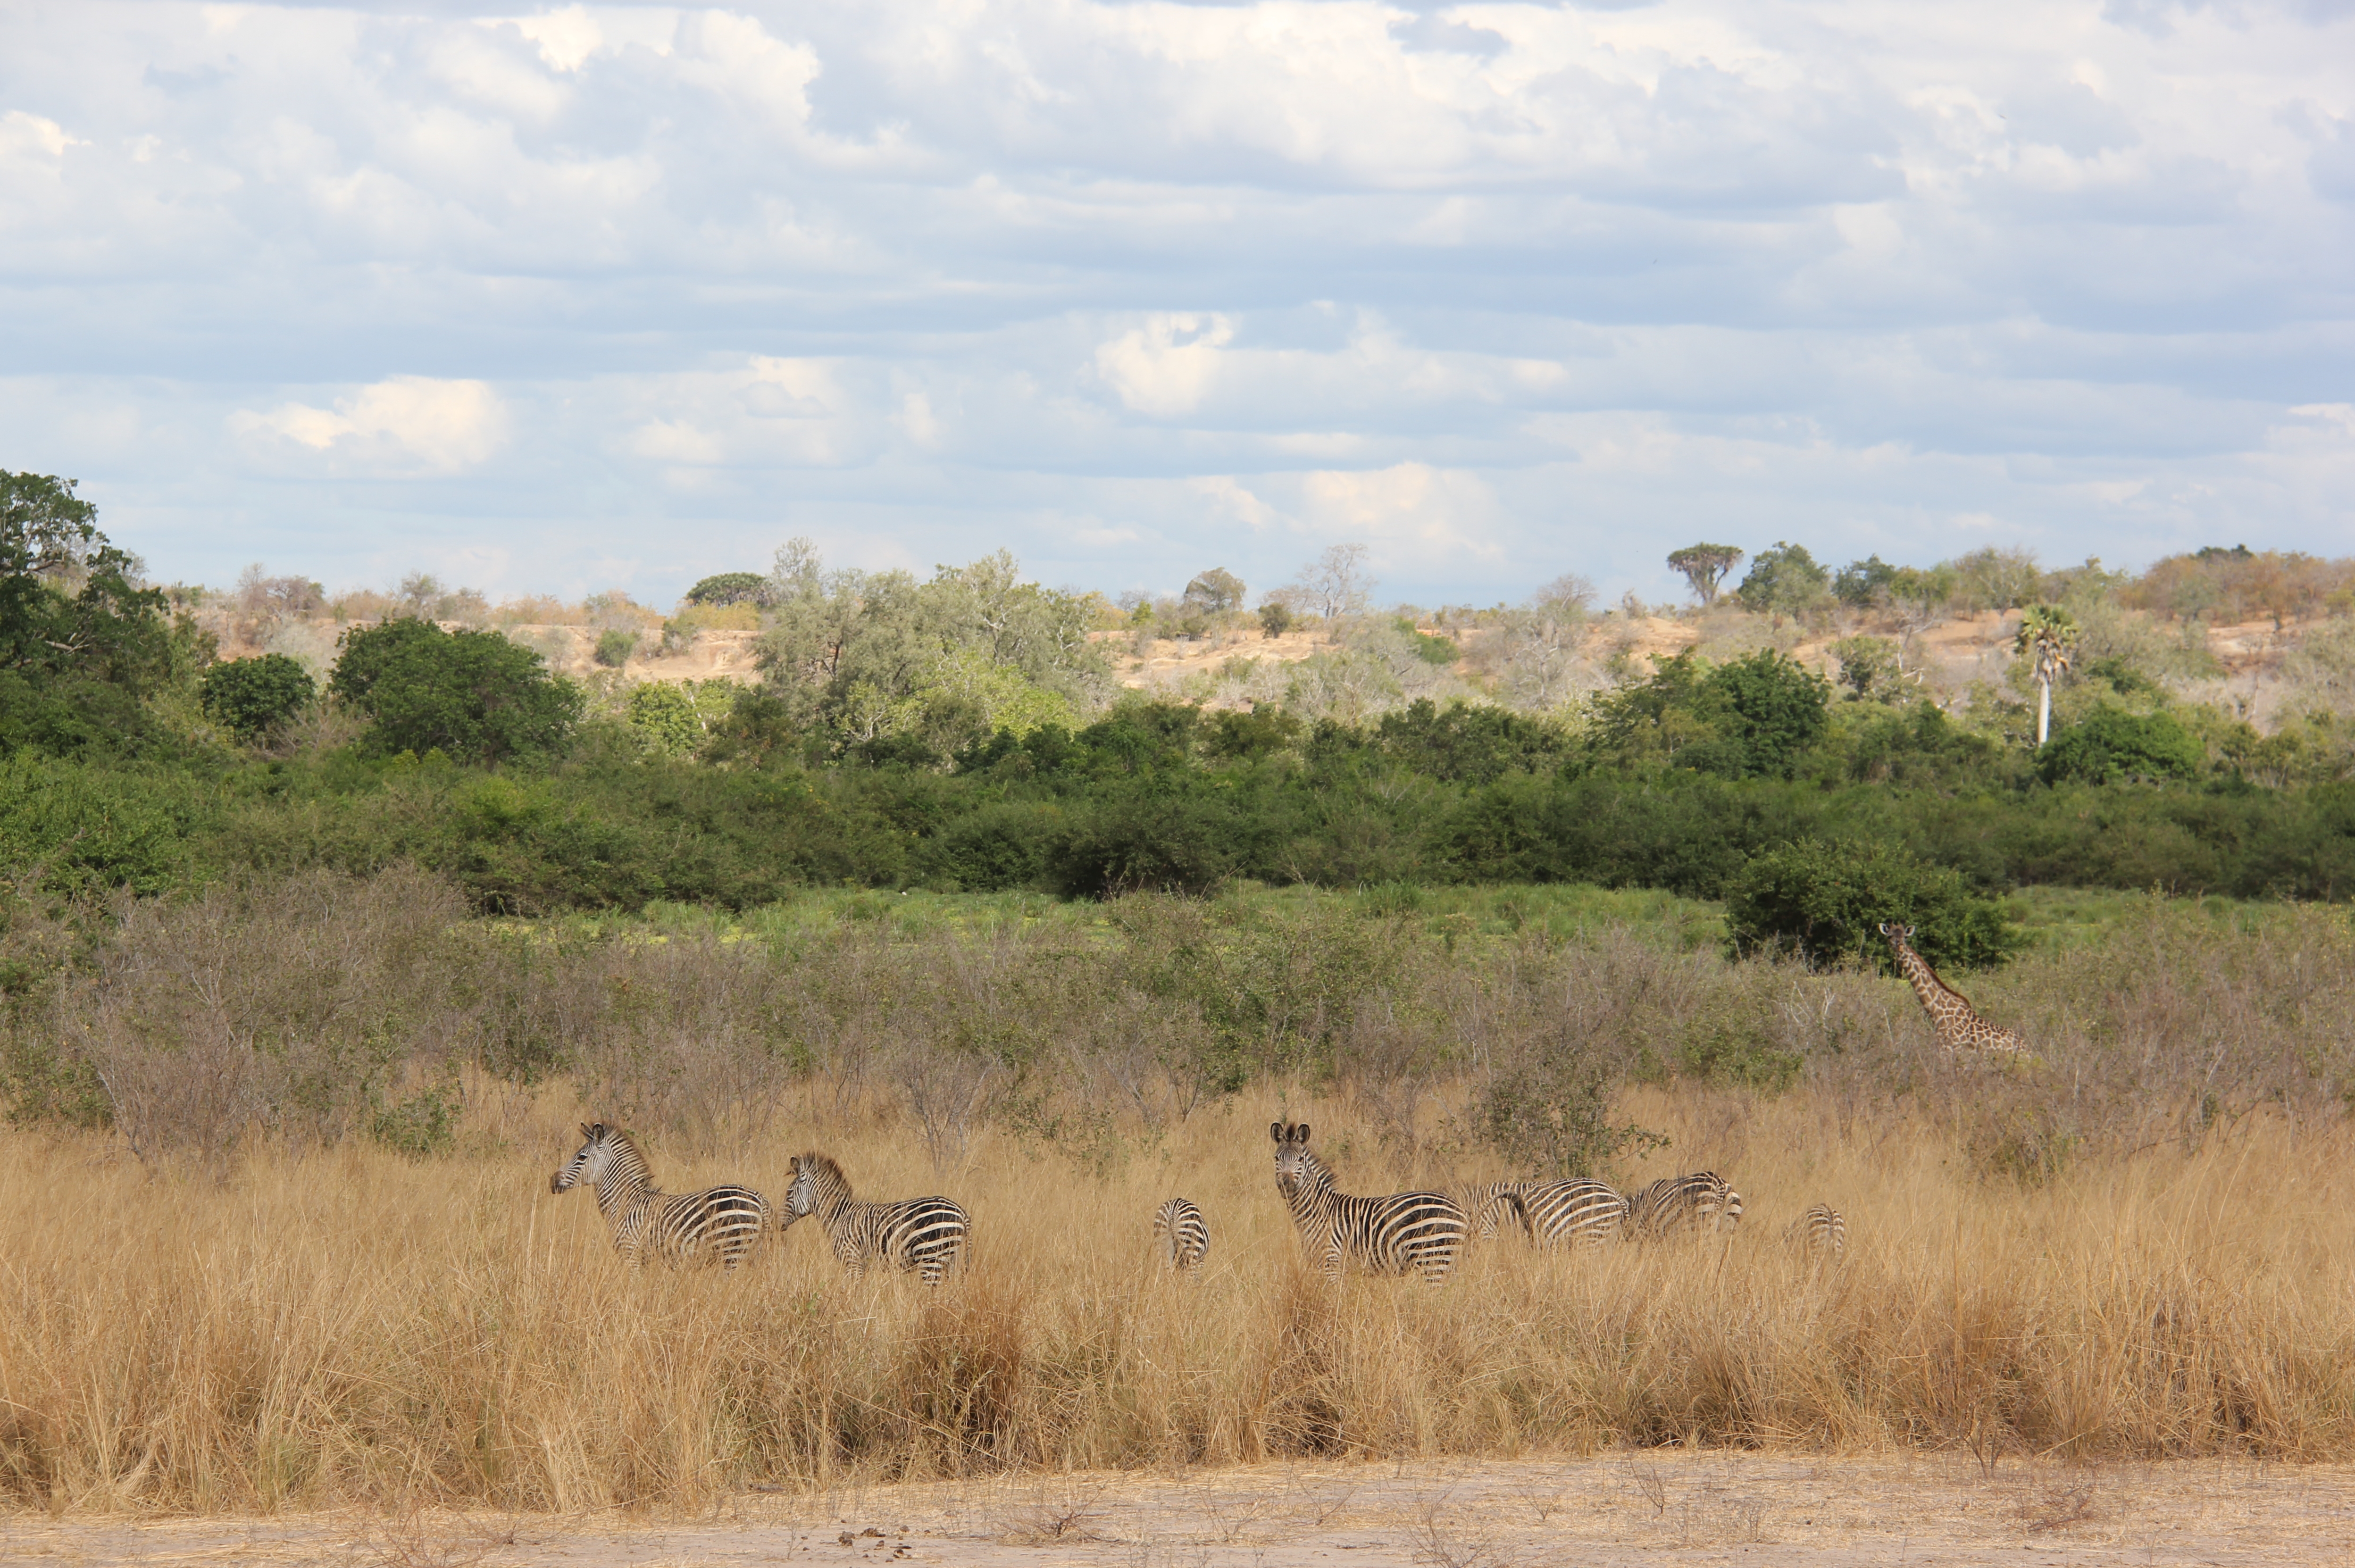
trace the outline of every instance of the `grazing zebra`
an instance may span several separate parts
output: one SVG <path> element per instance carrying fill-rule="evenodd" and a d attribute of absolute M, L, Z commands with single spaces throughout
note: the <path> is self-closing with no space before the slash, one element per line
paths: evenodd
<path fill-rule="evenodd" d="M 1630 1200 L 1604 1182 L 1590 1179 L 1572 1179 L 1522 1185 L 1518 1200 L 1531 1240 L 1539 1246 L 1597 1247 L 1618 1239 L 1629 1214 Z"/>
<path fill-rule="evenodd" d="M 1838 1261 L 1845 1253 L 1845 1221 L 1840 1212 L 1828 1204 L 1819 1203 L 1813 1206 L 1785 1231 L 1785 1240 L 1799 1247 L 1810 1256 Z"/>
<path fill-rule="evenodd" d="M 731 1271 L 757 1242 L 771 1218 L 770 1206 L 761 1194 L 743 1186 L 723 1185 L 691 1194 L 666 1196 L 652 1183 L 645 1156 L 628 1133 L 600 1123 L 581 1125 L 585 1143 L 551 1179 L 551 1191 L 561 1194 L 585 1180 L 594 1185 L 598 1206 L 612 1229 L 616 1248 L 634 1264 L 641 1264 L 648 1251 L 670 1263 L 716 1259 Z"/>
<path fill-rule="evenodd" d="M 1466 1212 L 1474 1233 L 1481 1241 L 1495 1240 L 1499 1234 L 1501 1223 L 1508 1218 L 1517 1229 L 1527 1230 L 1527 1218 L 1523 1210 L 1524 1184 L 1512 1181 L 1497 1181 L 1456 1189 L 1447 1194 Z"/>
<path fill-rule="evenodd" d="M 813 1152 L 793 1159 L 794 1175 L 782 1223 L 786 1227 L 804 1216 L 815 1215 L 831 1239 L 836 1254 L 854 1276 L 869 1258 L 920 1271 L 924 1285 L 938 1286 L 946 1272 L 961 1261 L 968 1227 L 967 1214 L 957 1203 L 938 1195 L 888 1203 L 854 1201 L 847 1179 L 832 1157 Z"/>
<path fill-rule="evenodd" d="M 1276 1180 L 1305 1243 L 1328 1275 L 1337 1275 L 1346 1255 L 1374 1273 L 1420 1272 L 1427 1285 L 1440 1285 L 1453 1266 L 1469 1227 L 1465 1209 L 1446 1196 L 1433 1192 L 1412 1192 L 1377 1197 L 1358 1197 L 1336 1192 L 1331 1174 L 1309 1149 L 1310 1126 L 1277 1122 L 1270 1129 L 1275 1144 Z"/>
<path fill-rule="evenodd" d="M 1661 1179 L 1626 1198 L 1625 1225 L 1631 1234 L 1660 1238 L 1686 1227 L 1731 1230 L 1742 1215 L 1742 1200 L 1721 1177 L 1710 1170 Z"/>
<path fill-rule="evenodd" d="M 1190 1273 L 1203 1262 L 1209 1246 L 1209 1231 L 1199 1207 L 1181 1197 L 1173 1197 L 1160 1206 L 1152 1223 L 1166 1264 L 1181 1273 Z"/>

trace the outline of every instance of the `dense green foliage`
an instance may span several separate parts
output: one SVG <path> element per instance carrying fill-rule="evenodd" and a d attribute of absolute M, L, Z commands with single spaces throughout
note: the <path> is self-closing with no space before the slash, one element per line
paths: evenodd
<path fill-rule="evenodd" d="M 272 652 L 254 657 L 218 663 L 205 670 L 199 680 L 199 695 L 206 713 L 238 739 L 251 741 L 284 724 L 317 699 L 317 685 L 300 661 Z"/>
<path fill-rule="evenodd" d="M 582 698 L 570 682 L 551 676 L 540 656 L 489 631 L 445 632 L 430 621 L 400 619 L 347 633 L 330 684 L 335 695 L 374 720 L 365 737 L 368 749 L 379 754 L 440 752 L 453 760 L 486 764 L 552 755 L 561 748 L 582 710 Z"/>

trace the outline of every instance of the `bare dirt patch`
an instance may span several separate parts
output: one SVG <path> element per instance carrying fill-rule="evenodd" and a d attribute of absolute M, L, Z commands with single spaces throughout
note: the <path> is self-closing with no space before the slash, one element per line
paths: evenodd
<path fill-rule="evenodd" d="M 349 1568 L 500 1568 L 547 1562 L 601 1568 L 774 1563 L 983 1565 L 1117 1564 L 1124 1568 L 1533 1568 L 1546 1563 L 2015 1563 L 2221 1564 L 2343 1562 L 2355 1551 L 2355 1467 L 2280 1467 L 2240 1460 L 2070 1467 L 2009 1461 L 1987 1467 L 1962 1456 L 1858 1458 L 1666 1451 L 1506 1462 L 1274 1465 L 1162 1475 L 1082 1474 L 733 1496 L 699 1519 L 427 1513 L 399 1519 L 344 1514 L 253 1519 L 61 1520 L 22 1514 L 0 1520 L 0 1562 L 34 1564 L 336 1563 Z"/>

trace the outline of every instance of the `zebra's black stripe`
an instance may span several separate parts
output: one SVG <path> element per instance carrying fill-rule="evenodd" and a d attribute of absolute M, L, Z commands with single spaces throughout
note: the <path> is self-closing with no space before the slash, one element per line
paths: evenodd
<path fill-rule="evenodd" d="M 761 1193 L 741 1186 L 725 1185 L 689 1194 L 666 1196 L 652 1183 L 644 1154 L 627 1133 L 601 1123 L 581 1125 L 585 1144 L 551 1179 L 551 1191 L 562 1194 L 585 1180 L 593 1184 L 600 1211 L 607 1220 L 617 1249 L 634 1263 L 641 1263 L 649 1252 L 669 1263 L 715 1259 L 730 1270 L 751 1251 L 770 1221 L 771 1210 Z"/>
<path fill-rule="evenodd" d="M 1274 1123 L 1271 1131 L 1276 1146 L 1276 1180 L 1305 1241 L 1328 1275 L 1337 1275 L 1346 1258 L 1377 1274 L 1419 1271 L 1428 1285 L 1440 1284 L 1454 1266 L 1470 1225 L 1464 1208 L 1449 1198 L 1436 1192 L 1411 1192 L 1378 1197 L 1358 1197 L 1337 1192 L 1330 1173 L 1308 1148 L 1310 1127 Z"/>
<path fill-rule="evenodd" d="M 786 1202 L 783 1225 L 814 1214 L 829 1235 L 837 1257 L 855 1276 L 869 1258 L 918 1271 L 926 1285 L 939 1285 L 946 1273 L 961 1261 L 968 1230 L 967 1213 L 954 1201 L 936 1196 L 890 1202 L 855 1201 L 847 1178 L 830 1156 L 804 1154 L 794 1160 L 794 1177 Z"/>
<path fill-rule="evenodd" d="M 1182 1273 L 1190 1272 L 1201 1264 L 1209 1247 L 1209 1231 L 1199 1207 L 1182 1197 L 1173 1197 L 1161 1205 L 1155 1217 L 1153 1228 L 1166 1264 Z"/>

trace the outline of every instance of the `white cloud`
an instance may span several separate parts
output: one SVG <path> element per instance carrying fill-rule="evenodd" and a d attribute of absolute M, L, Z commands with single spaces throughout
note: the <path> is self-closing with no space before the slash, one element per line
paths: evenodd
<path fill-rule="evenodd" d="M 1235 336 L 1232 324 L 1223 316 L 1172 313 L 1153 315 L 1145 324 L 1097 347 L 1094 357 L 1095 368 L 1130 409 L 1156 417 L 1176 417 L 1200 407 L 1219 372 L 1220 352 Z"/>
<path fill-rule="evenodd" d="M 327 408 L 291 401 L 262 411 L 240 411 L 229 419 L 232 431 L 261 449 L 299 448 L 329 457 L 344 471 L 389 477 L 455 475 L 484 465 L 507 443 L 512 431 L 507 408 L 484 381 L 398 375 L 361 388 Z"/>

